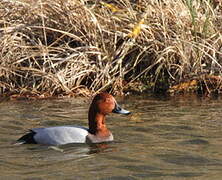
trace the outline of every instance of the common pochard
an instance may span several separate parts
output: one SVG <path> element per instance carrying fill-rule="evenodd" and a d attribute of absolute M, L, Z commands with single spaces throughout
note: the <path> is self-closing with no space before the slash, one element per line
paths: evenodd
<path fill-rule="evenodd" d="M 57 145 L 61 145 L 71 143 L 97 143 L 113 141 L 113 135 L 108 129 L 105 123 L 105 116 L 111 112 L 116 113 L 128 115 L 130 112 L 120 107 L 117 103 L 113 96 L 107 93 L 100 93 L 95 96 L 90 106 L 88 114 L 88 122 L 89 128 L 78 126 L 60 126 L 41 128 L 36 128 L 32 129 L 26 134 L 17 140 L 20 144 L 34 144 Z"/>

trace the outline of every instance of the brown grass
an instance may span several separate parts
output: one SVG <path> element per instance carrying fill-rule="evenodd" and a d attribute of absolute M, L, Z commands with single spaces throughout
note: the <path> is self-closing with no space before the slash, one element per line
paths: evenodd
<path fill-rule="evenodd" d="M 2 0 L 0 4 L 0 94 L 22 94 L 29 93 L 37 95 L 47 94 L 47 96 L 63 94 L 81 94 L 85 95 L 89 92 L 96 92 L 106 90 L 116 93 L 121 93 L 125 91 L 136 82 L 140 81 L 144 85 L 142 89 L 165 90 L 173 84 L 204 74 L 221 75 L 222 59 L 222 6 L 221 1 L 198 0 L 158 1 L 141 0 L 137 1 L 123 0 L 104 1 L 70 0 L 44 0 L 40 1 L 28 0 Z"/>

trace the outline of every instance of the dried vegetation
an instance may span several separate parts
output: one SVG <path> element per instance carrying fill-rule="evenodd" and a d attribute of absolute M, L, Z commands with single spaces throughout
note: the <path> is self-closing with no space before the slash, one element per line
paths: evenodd
<path fill-rule="evenodd" d="M 131 90 L 136 91 L 143 91 L 149 89 L 153 91 L 166 91 L 173 85 L 185 81 L 191 81 L 200 77 L 202 83 L 205 75 L 213 75 L 220 77 L 222 68 L 222 2 L 214 0 L 184 0 L 172 1 L 140 0 L 136 1 L 128 0 L 98 1 L 76 0 L 1 0 L 0 5 L 0 95 L 25 94 L 36 95 L 43 97 L 55 95 L 86 95 L 91 92 L 95 93 L 102 90 L 107 90 L 116 93 L 120 93 Z"/>

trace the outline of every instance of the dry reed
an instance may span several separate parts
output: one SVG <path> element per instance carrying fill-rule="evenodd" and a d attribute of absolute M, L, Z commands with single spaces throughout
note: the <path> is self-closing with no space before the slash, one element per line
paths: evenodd
<path fill-rule="evenodd" d="M 41 0 L 37 1 L 31 0 L 1 0 L 0 5 L 0 94 L 22 94 L 29 93 L 37 95 L 81 94 L 85 95 L 89 92 L 96 92 L 104 90 L 108 90 L 114 93 L 121 93 L 131 88 L 139 81 L 144 85 L 139 90 L 150 88 L 157 91 L 163 89 L 164 91 L 172 84 L 204 74 L 220 75 L 222 64 L 222 14 L 222 6 L 221 1 L 200 0 L 154 1 L 141 0 L 135 1 L 126 0 L 100 1 L 74 0 Z"/>

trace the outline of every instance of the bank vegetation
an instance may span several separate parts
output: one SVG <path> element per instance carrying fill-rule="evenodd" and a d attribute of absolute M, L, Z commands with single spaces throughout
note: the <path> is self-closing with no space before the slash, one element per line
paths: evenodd
<path fill-rule="evenodd" d="M 140 0 L 135 1 L 131 0 L 94 1 L 80 0 L 1 0 L 0 4 L 0 96 L 31 96 L 46 97 L 62 95 L 86 95 L 100 91 L 109 91 L 115 94 L 120 94 L 128 92 L 166 92 L 173 93 L 189 91 L 207 93 L 215 92 L 220 93 L 222 80 L 220 76 L 222 69 L 222 2 L 218 0 Z"/>

